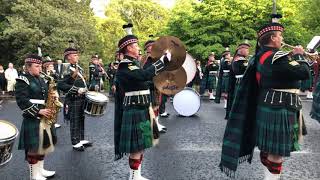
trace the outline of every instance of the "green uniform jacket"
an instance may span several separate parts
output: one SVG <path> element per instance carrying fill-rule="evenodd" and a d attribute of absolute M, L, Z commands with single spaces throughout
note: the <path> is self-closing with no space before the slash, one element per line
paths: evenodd
<path fill-rule="evenodd" d="M 39 133 L 40 115 L 38 114 L 39 110 L 44 108 L 44 105 L 33 103 L 33 99 L 40 100 L 47 100 L 48 89 L 47 85 L 42 78 L 33 76 L 27 73 L 28 74 L 20 75 L 17 79 L 16 88 L 16 93 L 15 95 L 17 104 L 23 113 L 23 121 L 21 127 L 20 134 L 19 145 L 18 149 L 33 150 L 38 150 L 39 142 Z"/>

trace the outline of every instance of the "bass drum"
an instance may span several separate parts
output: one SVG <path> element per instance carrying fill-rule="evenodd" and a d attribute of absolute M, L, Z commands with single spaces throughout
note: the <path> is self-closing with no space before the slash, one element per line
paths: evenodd
<path fill-rule="evenodd" d="M 104 114 L 105 113 L 105 109 L 108 101 L 109 101 L 108 97 L 101 93 L 93 91 L 88 91 L 90 92 L 87 92 L 85 96 L 86 96 L 85 108 L 84 112 L 89 115 L 94 116 L 99 116 Z"/>
<path fill-rule="evenodd" d="M 194 78 L 197 70 L 195 61 L 193 57 L 189 54 L 187 52 L 186 57 L 186 58 L 182 66 L 184 68 L 187 75 L 187 80 L 186 84 L 189 84 Z"/>
<path fill-rule="evenodd" d="M 175 95 L 173 99 L 173 106 L 176 111 L 179 115 L 186 116 L 188 117 L 193 115 L 199 111 L 201 105 L 200 96 L 194 89 L 187 87 L 186 88 Z"/>
<path fill-rule="evenodd" d="M 3 120 L 0 120 L 0 167 L 4 166 L 5 164 L 9 162 L 12 157 L 12 151 L 16 137 L 18 136 L 18 132 L 17 128 L 13 124 Z"/>

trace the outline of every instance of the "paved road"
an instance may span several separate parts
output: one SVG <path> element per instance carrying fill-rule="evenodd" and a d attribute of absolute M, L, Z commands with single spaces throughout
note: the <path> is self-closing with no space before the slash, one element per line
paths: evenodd
<path fill-rule="evenodd" d="M 223 119 L 224 115 L 223 105 L 214 103 L 204 99 L 200 110 L 196 116 L 187 118 L 178 117 L 171 104 L 167 103 L 167 110 L 171 115 L 167 118 L 161 120 L 163 124 L 167 126 L 168 132 L 161 137 L 160 144 L 156 147 L 147 151 L 144 159 L 142 173 L 144 176 L 153 180 L 198 180 L 202 179 L 219 180 L 228 179 L 225 175 L 221 173 L 218 167 L 221 151 L 221 143 L 226 123 Z M 129 174 L 128 158 L 114 162 L 113 159 L 113 113 L 114 105 L 112 101 L 108 105 L 106 114 L 103 117 L 97 118 L 86 117 L 86 136 L 95 143 L 93 147 L 87 148 L 85 152 L 77 152 L 73 151 L 71 146 L 68 125 L 63 122 L 61 113 L 59 123 L 62 123 L 62 128 L 58 129 L 58 142 L 55 152 L 49 155 L 46 162 L 48 169 L 53 169 L 57 171 L 56 180 L 114 180 L 127 179 Z M 283 172 L 283 179 L 294 180 L 320 180 L 320 124 L 313 120 L 308 116 L 310 109 L 310 102 L 304 102 L 304 113 L 306 116 L 306 123 L 309 135 L 304 138 L 303 151 L 292 154 L 292 158 L 286 159 Z M 0 169 L 0 180 L 23 180 L 27 179 L 28 170 L 27 164 L 24 160 L 24 151 L 17 151 L 17 141 L 16 141 L 12 159 L 9 164 Z M 258 158 L 259 152 L 257 149 L 252 164 L 244 164 L 240 166 L 237 175 L 237 179 L 262 179 L 263 175 L 263 170 Z M 6 119 L 20 127 L 21 121 L 21 113 L 14 100 L 5 100 L 2 104 L 2 109 L 0 109 L 0 119 Z"/>

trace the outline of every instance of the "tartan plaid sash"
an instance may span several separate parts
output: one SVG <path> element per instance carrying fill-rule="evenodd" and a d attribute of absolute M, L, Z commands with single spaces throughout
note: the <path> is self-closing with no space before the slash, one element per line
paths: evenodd
<path fill-rule="evenodd" d="M 253 152 L 255 145 L 255 120 L 257 104 L 256 98 L 258 93 L 258 85 L 256 79 L 256 61 L 255 57 L 252 57 L 249 62 L 249 65 L 240 84 L 239 91 L 235 93 L 234 101 L 229 114 L 229 119 L 227 123 L 223 140 L 222 151 L 220 166 L 221 171 L 225 173 L 231 177 L 235 177 L 235 172 L 237 168 L 238 164 L 246 161 L 251 162 L 253 156 Z"/>

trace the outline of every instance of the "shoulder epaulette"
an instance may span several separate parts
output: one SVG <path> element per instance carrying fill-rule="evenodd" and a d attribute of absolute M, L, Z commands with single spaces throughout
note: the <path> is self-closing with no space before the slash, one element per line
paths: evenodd
<path fill-rule="evenodd" d="M 20 75 L 21 76 L 17 76 L 19 77 L 15 79 L 17 80 L 21 80 L 25 82 L 25 83 L 29 85 L 30 84 L 28 79 L 27 78 L 27 77 Z"/>
<path fill-rule="evenodd" d="M 277 51 L 274 55 L 272 59 L 272 64 L 277 60 L 281 58 L 282 57 L 287 56 L 289 53 L 281 51 Z"/>
<path fill-rule="evenodd" d="M 235 57 L 235 61 L 247 61 L 247 59 L 241 56 L 236 58 Z"/>
<path fill-rule="evenodd" d="M 132 61 L 128 59 L 124 59 L 120 61 L 120 65 L 122 63 L 132 63 Z"/>

